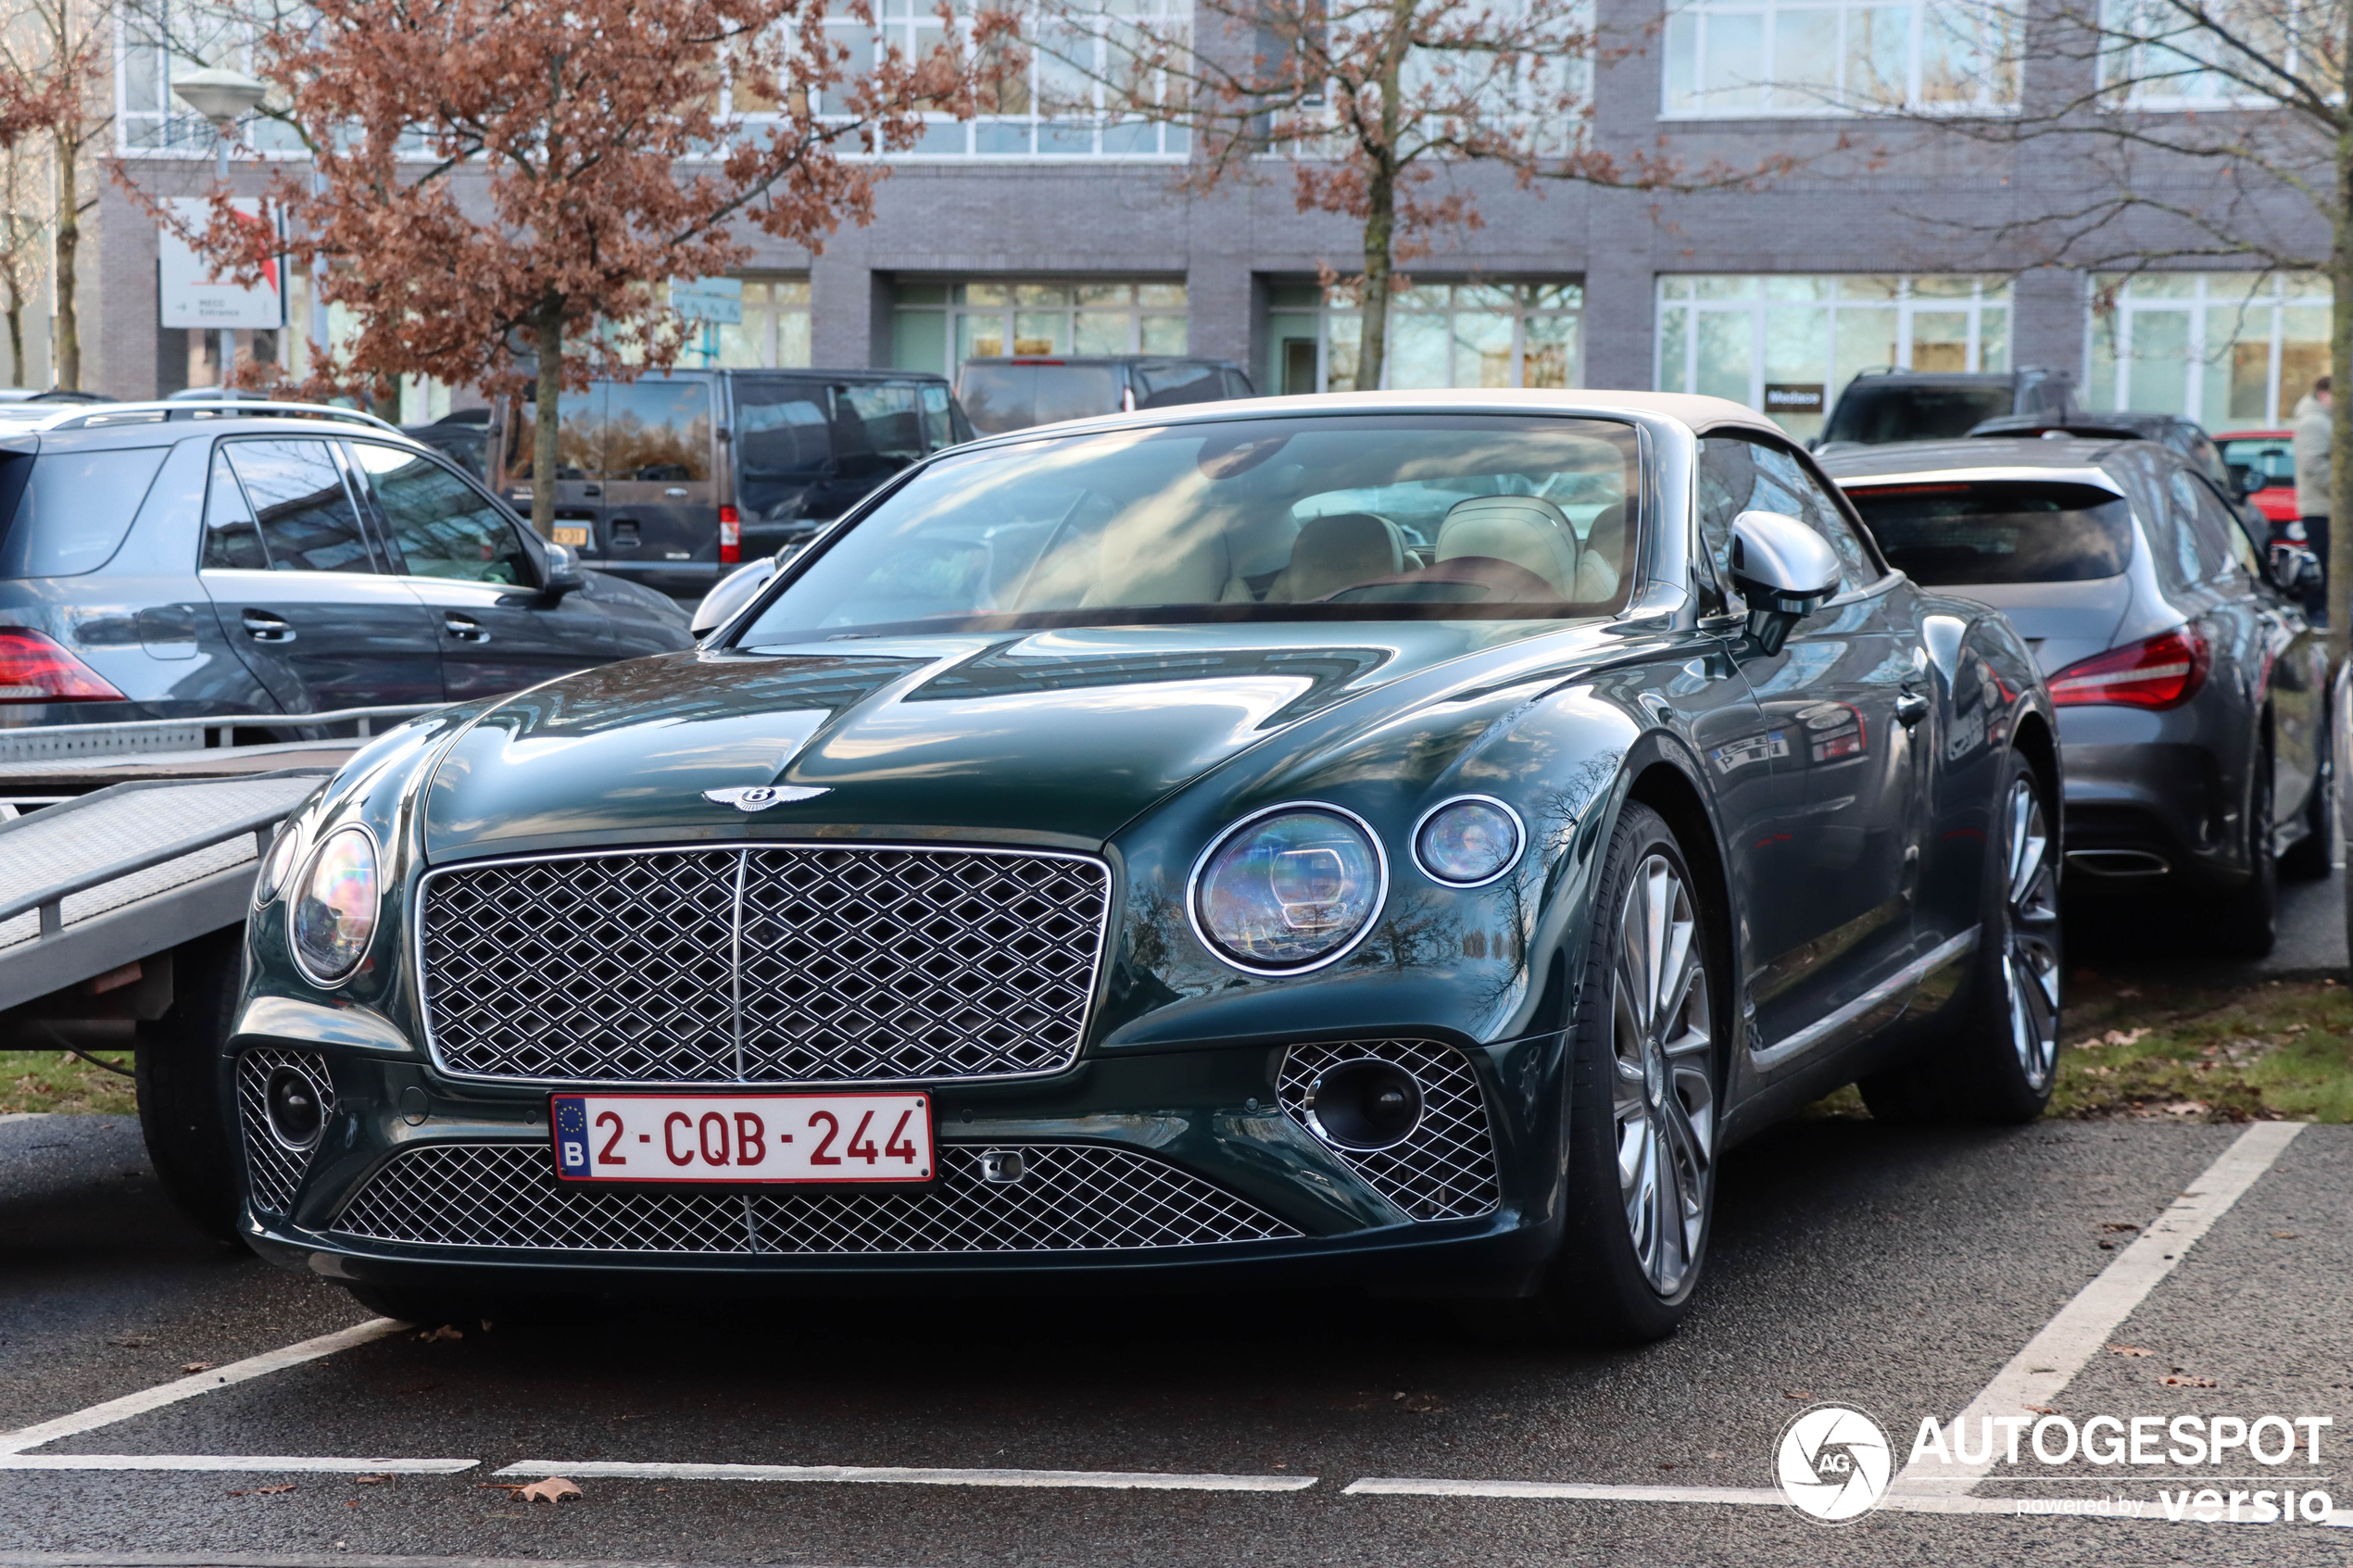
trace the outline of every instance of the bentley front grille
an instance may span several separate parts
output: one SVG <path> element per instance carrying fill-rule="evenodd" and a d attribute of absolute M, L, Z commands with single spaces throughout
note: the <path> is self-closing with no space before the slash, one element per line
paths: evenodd
<path fill-rule="evenodd" d="M 419 944 L 428 1036 L 437 1063 L 456 1076 L 560 1083 L 767 1085 L 969 1079 L 1048 1073 L 1069 1066 L 1078 1051 L 1106 924 L 1110 875 L 1100 859 L 1059 852 L 824 845 L 573 855 L 442 868 L 423 878 Z"/>
<path fill-rule="evenodd" d="M 300 1076 L 315 1098 L 321 1129 L 333 1118 L 337 1098 L 322 1059 L 315 1053 L 271 1047 L 256 1047 L 244 1052 L 237 1066 L 238 1098 L 252 1202 L 256 1210 L 282 1216 L 291 1213 L 294 1196 L 317 1148 L 315 1138 L 307 1148 L 292 1146 L 272 1130 L 267 1095 L 271 1079 L 282 1068 Z"/>
<path fill-rule="evenodd" d="M 1496 1160 L 1489 1118 L 1478 1076 L 1462 1052 L 1432 1041 L 1386 1040 L 1375 1042 L 1319 1043 L 1292 1047 L 1286 1052 L 1277 1090 L 1286 1111 L 1296 1123 L 1320 1138 L 1362 1178 L 1416 1222 L 1471 1217 L 1492 1213 L 1499 1202 Z M 1420 1086 L 1420 1114 L 1408 1135 L 1390 1147 L 1368 1151 L 1344 1147 L 1320 1133 L 1308 1110 L 1315 1085 L 1331 1069 L 1367 1060 L 1390 1063 L 1410 1074 Z"/>
<path fill-rule="evenodd" d="M 560 1182 L 545 1145 L 456 1143 L 418 1146 L 397 1154 L 373 1174 L 331 1227 L 346 1236 L 413 1245 L 594 1253 L 771 1255 L 959 1254 L 1136 1250 L 1296 1237 L 1300 1231 L 1252 1204 L 1161 1160 L 1121 1149 L 1088 1145 L 948 1146 L 936 1186 L 923 1192 L 821 1191 L 735 1193 L 604 1187 Z"/>

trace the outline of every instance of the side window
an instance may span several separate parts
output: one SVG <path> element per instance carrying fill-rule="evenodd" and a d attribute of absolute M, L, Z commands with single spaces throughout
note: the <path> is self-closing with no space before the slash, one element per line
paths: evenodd
<path fill-rule="evenodd" d="M 2197 493 L 2197 511 L 2201 555 L 2214 554 L 2217 563 L 2213 575 L 2222 579 L 2238 572 L 2259 580 L 2263 577 L 2261 556 L 2236 510 L 2201 472 L 2194 480 Z"/>
<path fill-rule="evenodd" d="M 1242 399 L 1253 397 L 1255 395 L 1247 378 L 1238 370 L 1227 370 L 1222 372 L 1226 397 L 1229 399 Z"/>
<path fill-rule="evenodd" d="M 1703 438 L 1697 474 L 1700 525 L 1704 543 L 1720 582 L 1728 583 L 1731 523 L 1740 512 L 1752 509 L 1775 512 L 1796 518 L 1821 534 L 1839 558 L 1842 570 L 1840 592 L 1851 591 L 1878 581 L 1881 573 L 1869 550 L 1833 501 L 1791 453 L 1768 444 L 1739 437 Z"/>
<path fill-rule="evenodd" d="M 2228 564 L 2227 548 L 2202 505 L 2202 488 L 2188 471 L 2175 468 L 2166 479 L 2167 506 L 2178 571 L 2184 583 L 2196 583 L 2226 574 Z"/>
<path fill-rule="evenodd" d="M 1139 409 L 1149 409 L 1218 399 L 1222 396 L 1222 373 L 1217 367 L 1197 364 L 1164 364 L 1138 366 L 1135 372 L 1139 386 Z"/>
<path fill-rule="evenodd" d="M 924 426 L 927 444 L 932 450 L 938 450 L 956 444 L 958 439 L 953 433 L 950 411 L 950 402 L 949 390 L 945 385 L 925 384 L 919 390 Z"/>
<path fill-rule="evenodd" d="M 328 442 L 316 439 L 232 441 L 224 448 L 255 517 L 272 570 L 364 572 L 374 571 L 357 510 Z"/>
<path fill-rule="evenodd" d="M 922 430 L 913 385 L 884 383 L 835 386 L 835 451 L 846 473 L 894 472 L 919 458 L 924 453 Z"/>
<path fill-rule="evenodd" d="M 644 381 L 606 385 L 598 457 L 601 477 L 610 482 L 678 483 L 704 481 L 711 477 L 710 455 L 712 437 L 710 387 L 704 381 Z"/>
<path fill-rule="evenodd" d="M 228 460 L 227 447 L 221 447 L 213 456 L 206 506 L 205 538 L 202 566 L 210 569 L 267 570 L 270 564 L 256 521 Z"/>
<path fill-rule="evenodd" d="M 824 388 L 804 383 L 738 382 L 736 390 L 736 425 L 734 436 L 739 469 L 742 473 L 764 478 L 812 473 L 822 468 L 831 454 Z"/>
<path fill-rule="evenodd" d="M 529 585 L 536 582 L 533 563 L 511 523 L 491 500 L 448 470 L 420 455 L 371 443 L 353 443 L 351 447 L 409 573 L 420 576 L 455 578 L 504 585 Z"/>

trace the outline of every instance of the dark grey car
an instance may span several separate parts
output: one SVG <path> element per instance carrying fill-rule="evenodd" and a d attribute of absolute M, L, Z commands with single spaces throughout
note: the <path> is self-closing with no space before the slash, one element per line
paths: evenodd
<path fill-rule="evenodd" d="M 1069 420 L 1256 396 L 1249 378 L 1232 361 L 1201 358 L 1142 355 L 978 357 L 965 360 L 958 372 L 957 395 L 978 433 L 996 434 Z"/>
<path fill-rule="evenodd" d="M 2221 488 L 2182 455 L 2151 441 L 1982 438 L 1832 455 L 1823 466 L 1847 491 L 1892 563 L 1922 583 L 2002 608 L 2033 649 L 2057 706 L 2065 767 L 2065 840 L 2071 897 L 2179 889 L 2212 913 L 2216 941 L 2235 951 L 2267 952 L 2273 938 L 2277 870 L 2324 876 L 2331 856 L 2324 647 L 2281 574 L 2304 571 L 2299 554 L 2267 562 Z"/>
<path fill-rule="evenodd" d="M 1867 370 L 1856 376 L 1841 393 L 1814 447 L 1824 454 L 1851 447 L 1963 436 L 1985 420 L 2010 415 L 2058 415 L 2072 408 L 2072 383 L 2064 373 L 2035 366 L 2007 371 L 1920 371 L 1892 369 Z"/>
<path fill-rule="evenodd" d="M 302 406 L 206 405 L 187 402 L 10 409 L 0 422 L 0 727 L 427 704 L 507 692 L 588 666 L 688 646 L 686 616 L 662 595 L 579 567 L 567 551 L 543 544 L 499 502 L 439 456 L 364 413 Z"/>

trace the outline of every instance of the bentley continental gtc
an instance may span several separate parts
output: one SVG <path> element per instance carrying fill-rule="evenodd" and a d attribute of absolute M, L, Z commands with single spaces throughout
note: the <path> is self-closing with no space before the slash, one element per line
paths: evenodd
<path fill-rule="evenodd" d="M 1299 1286 L 1463 1298 L 1528 1334 L 1637 1341 L 1673 1330 L 1701 1277 L 1726 1149 L 1783 1114 L 1855 1080 L 1881 1117 L 2020 1121 L 2049 1097 L 2058 1026 L 2057 770 L 2052 708 L 2032 658 L 2003 618 L 1892 571 L 1846 499 L 1774 425 L 1729 402 L 1662 395 L 1461 393 L 1338 395 L 1218 403 L 1025 431 L 930 456 L 873 495 L 696 649 L 611 665 L 432 714 L 369 745 L 287 824 L 258 874 L 244 992 L 217 1063 L 252 1246 L 397 1314 L 523 1295 Z"/>

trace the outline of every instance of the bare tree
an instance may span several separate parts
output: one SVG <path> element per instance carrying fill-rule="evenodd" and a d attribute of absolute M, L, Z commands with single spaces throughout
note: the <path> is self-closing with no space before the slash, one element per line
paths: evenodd
<path fill-rule="evenodd" d="M 92 166 L 113 125 L 112 61 L 115 19 L 109 0 L 18 0 L 0 16 L 0 141 L 12 124 L 46 143 L 51 181 L 48 224 L 53 251 L 55 317 L 52 355 L 57 386 L 79 389 L 82 365 L 79 265 L 82 217 L 96 205 Z"/>
<path fill-rule="evenodd" d="M 24 336 L 25 314 L 35 301 L 45 272 L 49 226 L 41 165 L 21 145 L 12 144 L 0 149 L 0 310 L 5 312 L 8 343 L 11 386 L 28 385 Z"/>
<path fill-rule="evenodd" d="M 1344 216 L 1360 226 L 1361 251 L 1345 269 L 1324 264 L 1326 287 L 1344 282 L 1363 308 L 1356 385 L 1379 386 L 1386 358 L 1388 306 L 1404 264 L 1428 254 L 1435 232 L 1482 226 L 1477 195 L 1460 173 L 1472 166 L 1500 171 L 1522 192 L 1556 181 L 1625 189 L 1687 191 L 1752 185 L 1796 166 L 1790 155 L 1771 152 L 1744 166 L 1688 167 L 1657 146 L 1606 151 L 1592 134 L 1591 69 L 1637 51 L 1642 41 L 1606 45 L 1594 29 L 1589 0 L 1190 0 L 1156 15 L 1151 6 L 1090 0 L 1051 0 L 1033 44 L 1045 62 L 1040 107 L 1050 114 L 1169 123 L 1189 133 L 1191 157 L 1180 182 L 1193 191 L 1289 176 L 1298 210 Z"/>

